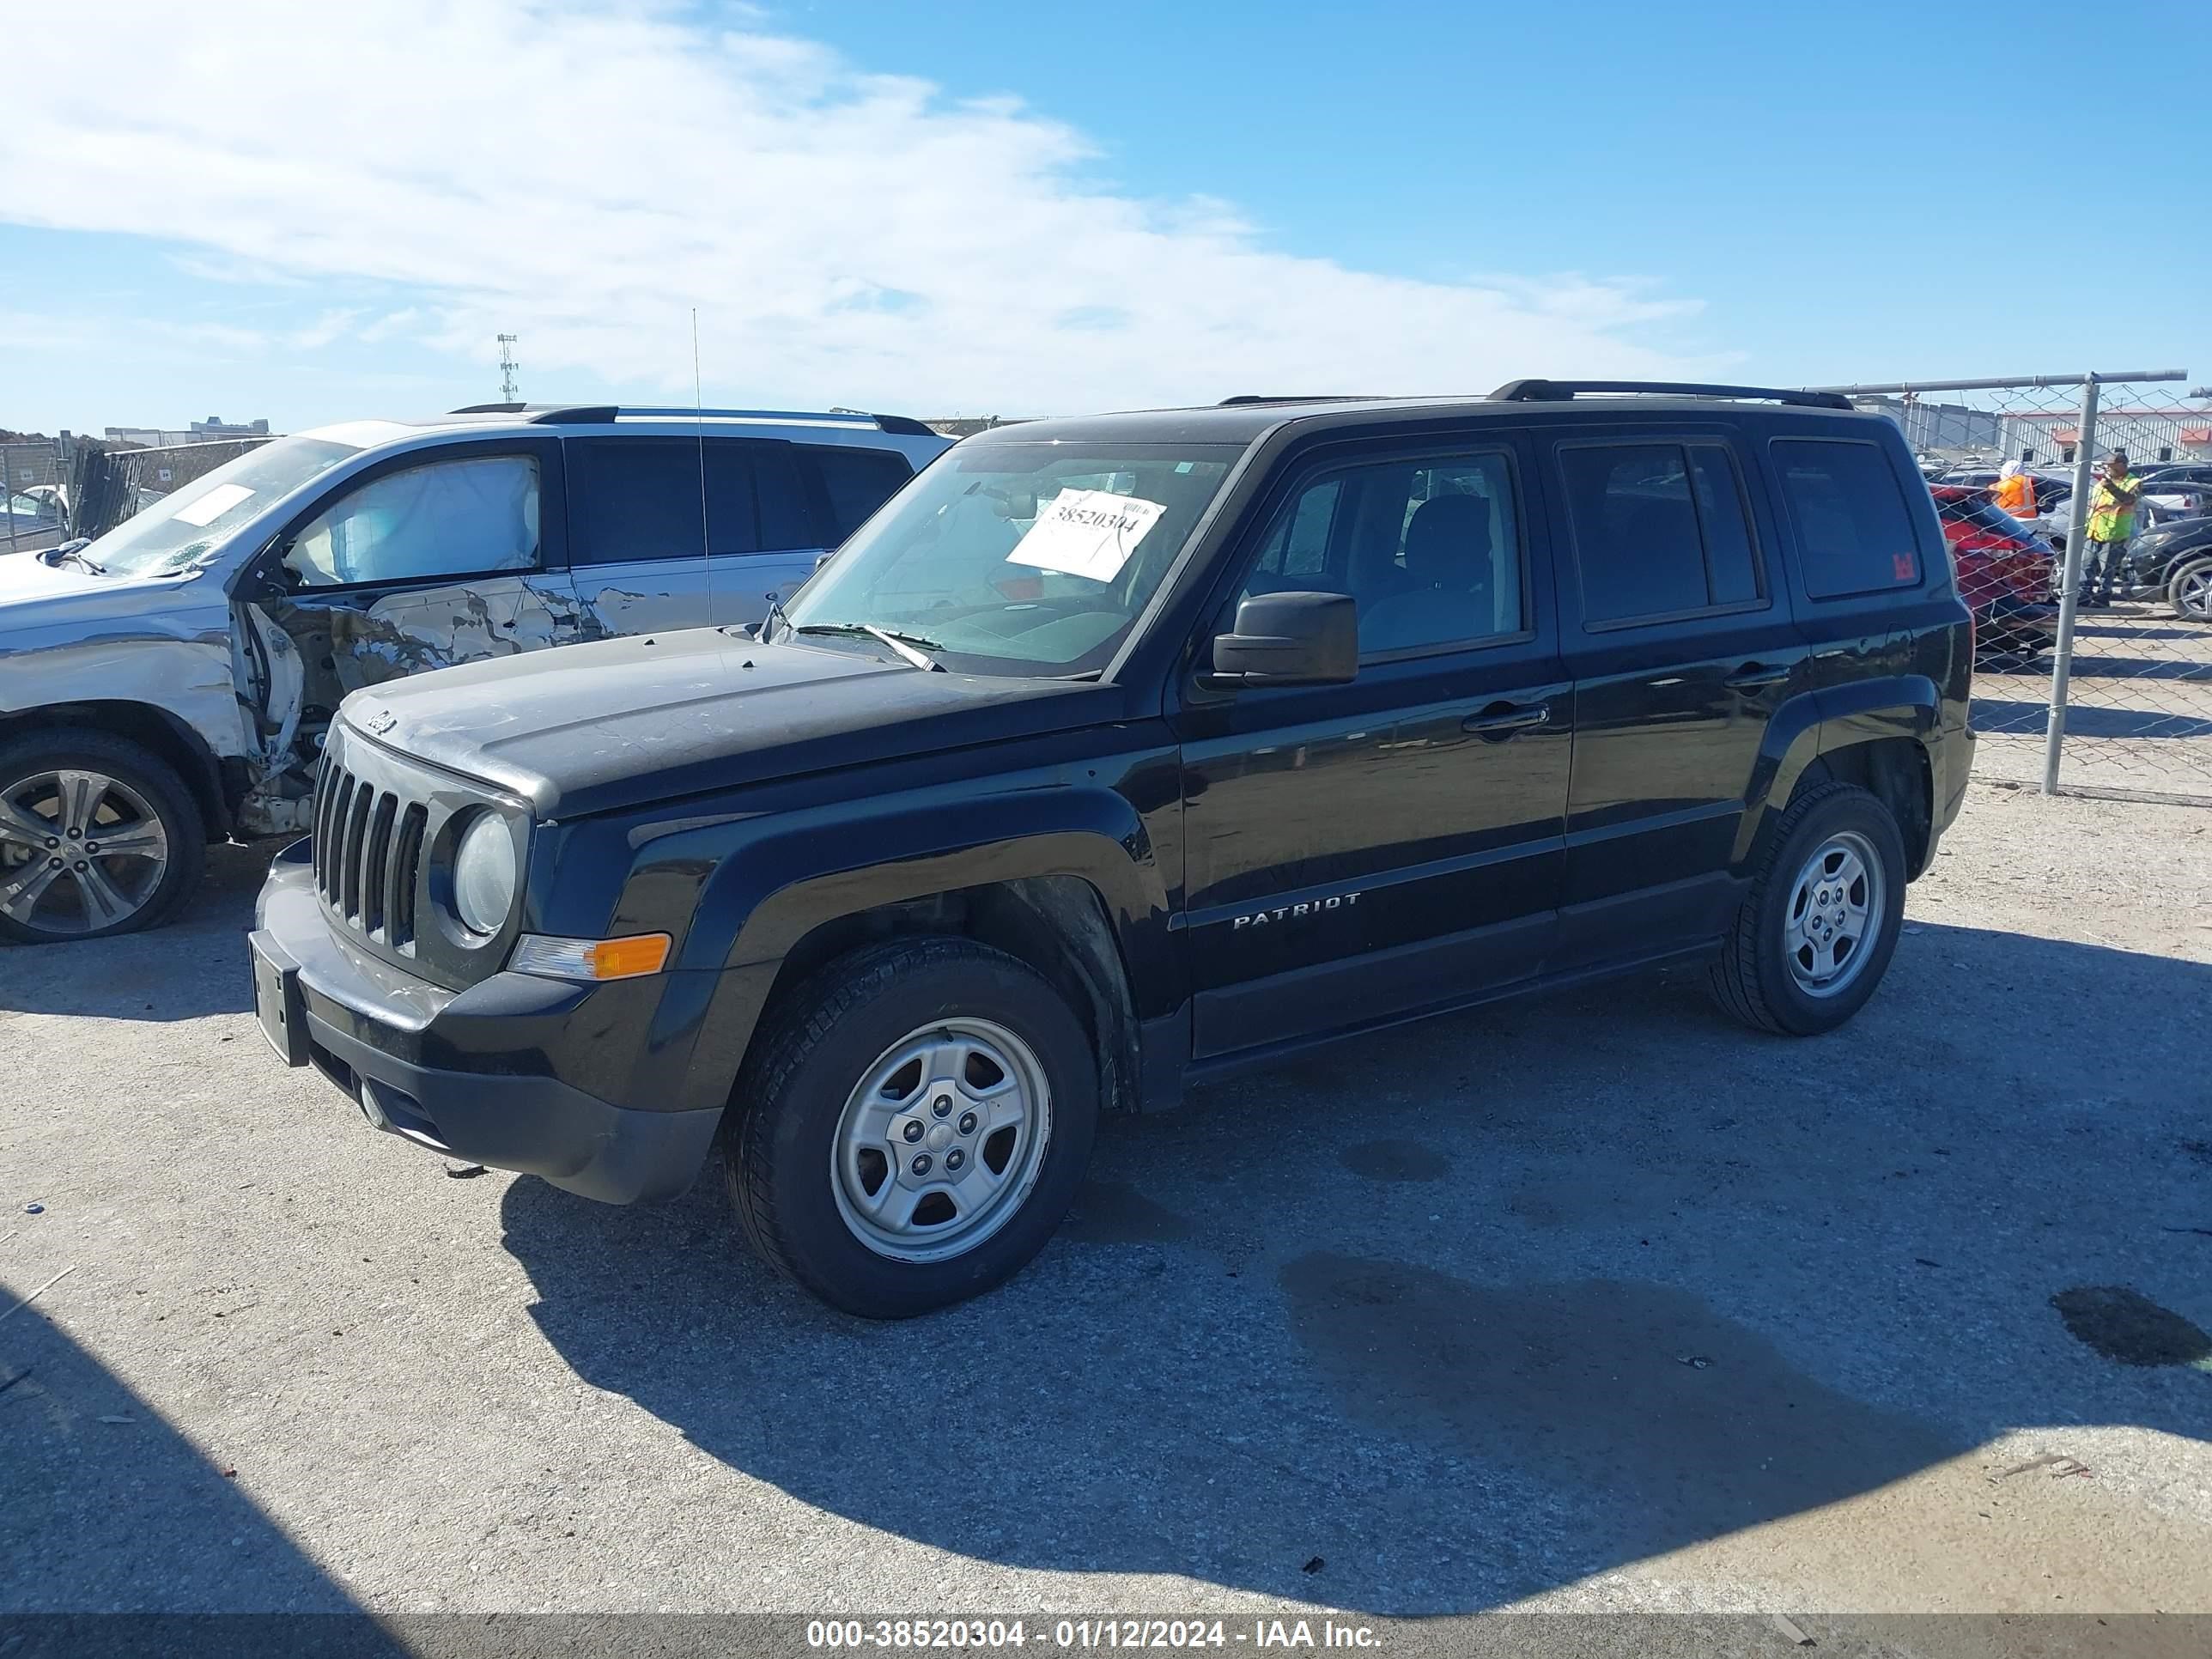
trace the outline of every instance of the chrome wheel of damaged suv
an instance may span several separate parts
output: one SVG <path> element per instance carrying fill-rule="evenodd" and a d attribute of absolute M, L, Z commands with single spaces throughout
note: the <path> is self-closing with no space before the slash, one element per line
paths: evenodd
<path fill-rule="evenodd" d="M 167 768 L 131 744 L 87 732 L 0 746 L 0 934 L 28 943 L 96 937 L 135 930 L 161 918 L 175 902 L 200 862 L 202 830 L 197 810 Z"/>
<path fill-rule="evenodd" d="M 1042 1066 L 1024 1040 L 993 1022 L 964 1017 L 911 1032 L 880 1055 L 848 1100 L 832 1151 L 838 1204 L 848 1226 L 866 1247 L 894 1261 L 939 1261 L 979 1245 L 1013 1215 L 1035 1182 L 1051 1132 L 1051 1095 Z"/>

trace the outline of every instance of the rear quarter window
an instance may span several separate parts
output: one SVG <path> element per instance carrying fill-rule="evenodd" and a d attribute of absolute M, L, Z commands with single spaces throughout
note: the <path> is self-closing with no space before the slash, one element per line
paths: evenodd
<path fill-rule="evenodd" d="M 1798 544 L 1804 589 L 1811 599 L 1838 599 L 1914 586 L 1922 578 L 1916 528 L 1905 489 L 1883 448 L 1872 441 L 1778 438 L 1770 447 L 1780 491 Z"/>

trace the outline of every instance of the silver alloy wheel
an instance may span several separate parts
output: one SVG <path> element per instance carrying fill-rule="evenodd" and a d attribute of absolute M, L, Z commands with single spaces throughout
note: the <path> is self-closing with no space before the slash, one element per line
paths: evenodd
<path fill-rule="evenodd" d="M 1843 830 L 1830 836 L 1810 857 L 1796 879 L 1784 926 L 1784 948 L 1797 988 L 1814 998 L 1838 995 L 1856 980 L 1871 953 L 1875 934 L 1886 914 L 1881 863 L 1869 841 L 1856 831 Z"/>
<path fill-rule="evenodd" d="M 830 1177 L 841 1215 L 854 1237 L 879 1256 L 911 1264 L 941 1261 L 973 1249 L 1012 1219 L 1036 1182 L 1052 1130 L 1050 1092 L 1041 1061 L 1028 1044 L 1002 1025 L 962 1017 L 913 1031 L 877 1057 L 848 1098 L 832 1142 Z"/>
<path fill-rule="evenodd" d="M 2172 597 L 2174 608 L 2179 615 L 2196 621 L 2212 621 L 2212 562 L 2183 571 L 2176 579 Z"/>
<path fill-rule="evenodd" d="M 128 784 L 96 770 L 54 769 L 0 784 L 0 914 L 28 930 L 58 936 L 92 933 L 125 922 L 145 907 L 162 884 L 169 859 L 166 831 L 147 799 Z"/>

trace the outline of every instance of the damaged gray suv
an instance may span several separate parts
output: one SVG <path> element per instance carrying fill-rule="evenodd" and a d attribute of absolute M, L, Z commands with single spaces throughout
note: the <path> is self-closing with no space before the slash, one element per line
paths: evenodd
<path fill-rule="evenodd" d="M 948 442 L 915 420 L 866 414 L 503 405 L 477 406 L 419 422 L 362 422 L 276 439 L 180 489 L 96 540 L 0 560 L 0 939 L 31 943 L 119 933 L 160 923 L 191 893 L 209 842 L 303 832 L 325 729 L 348 692 L 418 672 L 566 643 L 702 625 L 752 623 Z"/>

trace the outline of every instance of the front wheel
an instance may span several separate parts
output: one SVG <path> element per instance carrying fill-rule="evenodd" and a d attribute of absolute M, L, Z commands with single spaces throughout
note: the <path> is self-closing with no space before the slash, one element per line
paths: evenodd
<path fill-rule="evenodd" d="M 2184 564 L 2173 573 L 2168 585 L 2167 599 L 2177 617 L 2197 623 L 2212 623 L 2212 558 L 2203 558 Z"/>
<path fill-rule="evenodd" d="M 0 743 L 0 938 L 30 944 L 101 938 L 159 925 L 189 896 L 204 861 L 205 829 L 198 803 L 172 767 L 136 744 L 100 732 L 68 730 Z"/>
<path fill-rule="evenodd" d="M 1722 1007 L 1756 1029 L 1780 1034 L 1814 1035 L 1841 1026 L 1872 996 L 1889 963 L 1901 927 L 1906 861 L 1901 836 L 1887 805 L 1854 784 L 1832 783 L 1815 787 L 1790 805 L 1774 830 L 1718 962 L 1711 971 L 1711 988 Z"/>
<path fill-rule="evenodd" d="M 763 1256 L 827 1303 L 865 1317 L 899 1318 L 935 1310 L 997 1285 L 1035 1257 L 1066 1213 L 1088 1162 L 1100 1106 L 1096 1061 L 1085 1030 L 1058 992 L 1025 963 L 969 939 L 937 937 L 893 941 L 843 957 L 799 988 L 771 1014 L 738 1085 L 738 1117 L 724 1144 L 726 1174 L 744 1230 Z"/>

